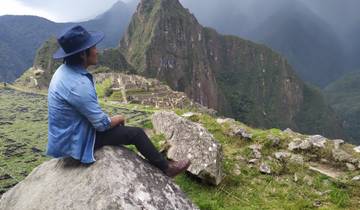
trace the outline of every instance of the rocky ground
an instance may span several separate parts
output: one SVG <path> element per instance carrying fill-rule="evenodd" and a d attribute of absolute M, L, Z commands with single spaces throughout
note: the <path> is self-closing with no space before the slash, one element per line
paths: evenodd
<path fill-rule="evenodd" d="M 195 110 L 181 109 L 175 109 L 175 116 L 177 120 L 173 120 L 174 124 L 178 122 L 192 133 L 197 129 L 202 132 L 192 139 L 202 140 L 203 137 L 215 141 L 216 148 L 210 142 L 206 152 L 203 148 L 199 152 L 187 150 L 190 155 L 196 156 L 201 152 L 211 153 L 221 146 L 221 156 L 216 160 L 221 160 L 221 164 L 217 164 L 221 173 L 220 181 L 216 181 L 211 184 L 205 179 L 197 174 L 198 170 L 194 168 L 185 175 L 178 176 L 175 181 L 194 203 L 202 209 L 358 209 L 360 197 L 360 157 L 359 148 L 339 140 L 333 140 L 317 135 L 304 135 L 287 129 L 283 131 L 278 129 L 263 130 L 252 128 L 231 119 L 216 117 Z M 3 193 L 20 181 L 34 168 L 49 158 L 44 156 L 47 137 L 47 117 L 46 96 L 33 94 L 1 88 L 0 94 L 0 188 Z M 156 146 L 175 157 L 179 154 L 174 154 L 171 149 L 179 139 L 185 138 L 180 132 L 168 137 L 164 125 L 160 126 L 152 113 L 160 111 L 157 107 L 132 104 L 120 104 L 101 100 L 101 104 L 105 111 L 111 114 L 126 114 L 130 125 L 144 127 Z M 164 123 L 172 117 L 162 116 Z M 205 169 L 209 165 L 199 165 Z M 185 149 L 184 155 L 188 155 Z M 197 146 L 193 148 L 202 148 Z"/>

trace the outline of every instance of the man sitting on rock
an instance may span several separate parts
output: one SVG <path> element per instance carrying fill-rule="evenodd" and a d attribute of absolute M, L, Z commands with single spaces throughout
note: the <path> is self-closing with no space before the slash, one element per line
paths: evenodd
<path fill-rule="evenodd" d="M 100 32 L 96 32 L 90 33 L 81 26 L 72 26 L 57 39 L 60 46 L 57 52 L 53 55 L 53 59 L 63 59 L 63 63 L 55 72 L 51 80 L 48 91 L 48 142 L 46 154 L 55 158 L 62 157 L 71 157 L 78 160 L 83 163 L 92 163 L 96 161 L 94 157 L 94 150 L 106 145 L 135 145 L 141 154 L 153 165 L 160 169 L 168 176 L 173 177 L 187 169 L 190 164 L 190 160 L 172 161 L 168 162 L 157 150 L 145 133 L 142 128 L 125 126 L 125 119 L 122 115 L 117 115 L 110 118 L 99 106 L 92 75 L 87 70 L 88 66 L 97 64 L 97 52 L 96 45 L 104 38 L 104 34 Z"/>

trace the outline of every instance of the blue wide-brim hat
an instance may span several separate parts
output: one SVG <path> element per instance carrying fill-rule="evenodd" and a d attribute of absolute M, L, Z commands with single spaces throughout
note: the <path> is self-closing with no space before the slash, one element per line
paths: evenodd
<path fill-rule="evenodd" d="M 100 32 L 88 32 L 86 29 L 79 25 L 75 25 L 68 29 L 57 38 L 57 40 L 60 46 L 56 53 L 53 54 L 53 58 L 56 59 L 64 58 L 75 54 L 94 46 L 104 39 L 104 33 Z"/>

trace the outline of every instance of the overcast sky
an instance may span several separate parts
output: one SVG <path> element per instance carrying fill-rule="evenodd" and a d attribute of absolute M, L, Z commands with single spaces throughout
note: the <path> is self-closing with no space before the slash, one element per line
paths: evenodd
<path fill-rule="evenodd" d="M 0 0 L 0 15 L 10 14 L 23 15 L 23 14 L 41 16 L 56 22 L 82 21 L 91 19 L 104 12 L 110 8 L 117 0 Z M 225 13 L 231 10 L 241 13 L 246 16 L 258 18 L 268 11 L 272 11 L 272 8 L 280 7 L 283 3 L 296 0 L 180 0 L 185 6 L 191 8 L 192 11 L 196 12 L 196 16 L 204 17 L 211 16 L 215 11 L 224 10 L 224 16 L 229 14 Z M 342 29 L 342 28 L 351 27 L 352 24 L 360 22 L 360 16 L 358 11 L 360 7 L 360 0 L 297 0 L 306 4 L 312 10 L 337 28 Z M 121 0 L 127 3 L 139 0 Z"/>
<path fill-rule="evenodd" d="M 44 17 L 53 21 L 58 22 L 78 21 L 90 19 L 104 12 L 110 8 L 117 0 L 0 0 L 0 15 L 12 14 L 13 15 L 34 15 Z M 123 2 L 127 2 L 132 0 L 123 0 Z"/>

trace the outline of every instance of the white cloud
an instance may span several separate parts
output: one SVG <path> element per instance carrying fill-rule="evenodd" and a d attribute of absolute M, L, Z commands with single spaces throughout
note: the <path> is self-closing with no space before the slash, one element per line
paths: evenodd
<path fill-rule="evenodd" d="M 48 1 L 40 0 L 0 0 L 0 15 L 10 14 L 17 15 L 34 15 L 44 17 L 53 21 L 60 22 L 78 21 L 90 19 L 104 12 L 110 8 L 117 0 L 54 0 L 46 0 Z M 131 1 L 133 0 L 126 0 Z"/>
<path fill-rule="evenodd" d="M 47 12 L 40 9 L 32 8 L 23 4 L 20 2 L 16 0 L 1 0 L 0 7 L 0 15 L 34 15 L 48 18 L 49 19 L 56 19 L 53 15 Z"/>

